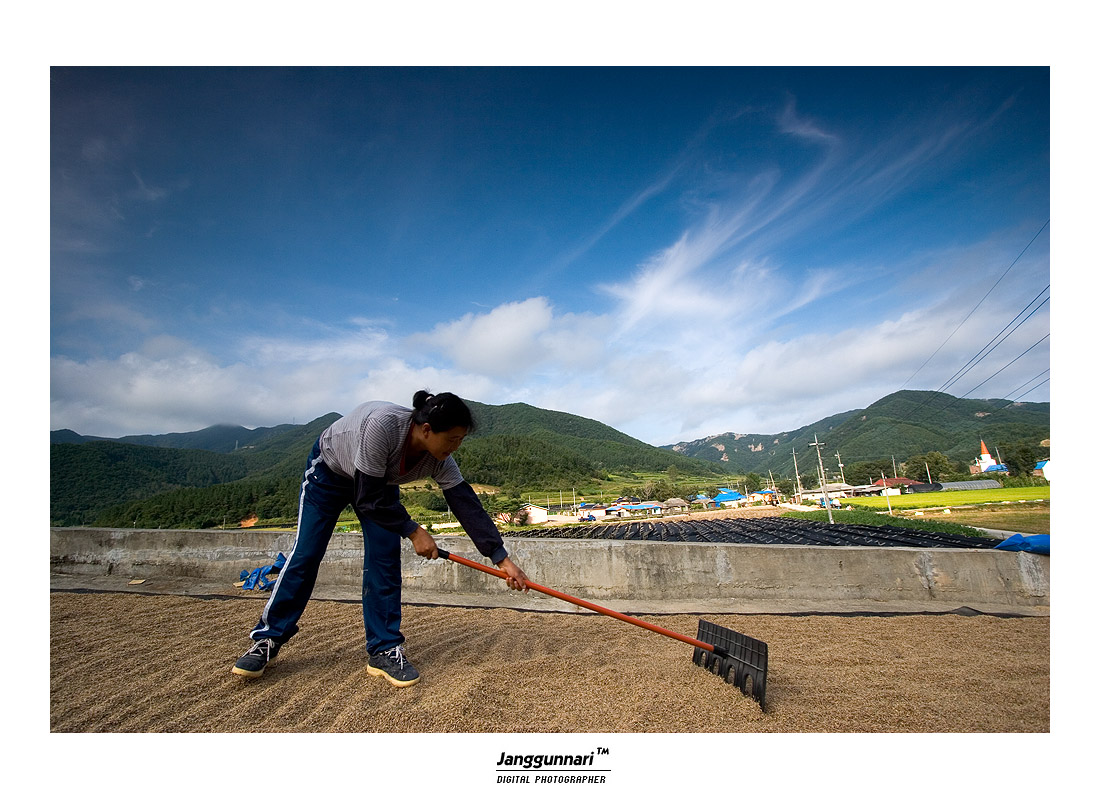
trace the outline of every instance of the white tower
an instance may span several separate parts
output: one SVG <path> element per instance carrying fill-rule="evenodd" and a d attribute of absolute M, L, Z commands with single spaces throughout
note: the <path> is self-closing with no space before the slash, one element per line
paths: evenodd
<path fill-rule="evenodd" d="M 984 473 L 992 467 L 996 466 L 999 464 L 990 454 L 984 440 L 981 440 L 981 453 L 978 460 L 979 471 Z"/>

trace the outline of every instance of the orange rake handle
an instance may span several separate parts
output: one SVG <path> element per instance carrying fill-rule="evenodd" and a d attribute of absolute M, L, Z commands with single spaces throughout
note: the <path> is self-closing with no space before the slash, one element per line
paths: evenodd
<path fill-rule="evenodd" d="M 530 588 L 547 595 L 646 629 L 661 634 L 723 657 L 730 655 L 725 649 L 644 621 L 546 587 L 527 581 L 526 585 Z M 508 576 L 504 571 L 492 568 L 449 552 L 437 547 L 439 556 L 505 580 Z"/>

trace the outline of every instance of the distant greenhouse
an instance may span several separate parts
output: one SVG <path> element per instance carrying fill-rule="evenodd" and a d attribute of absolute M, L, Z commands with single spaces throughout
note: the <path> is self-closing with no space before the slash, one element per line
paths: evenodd
<path fill-rule="evenodd" d="M 995 480 L 976 480 L 974 481 L 942 482 L 940 485 L 944 491 L 956 491 L 997 489 L 1002 488 L 1000 483 Z"/>
<path fill-rule="evenodd" d="M 906 493 L 925 493 L 945 491 L 964 491 L 998 489 L 1002 488 L 1001 484 L 994 480 L 974 480 L 972 481 L 946 482 L 938 482 L 919 484 L 913 484 L 906 487 Z"/>

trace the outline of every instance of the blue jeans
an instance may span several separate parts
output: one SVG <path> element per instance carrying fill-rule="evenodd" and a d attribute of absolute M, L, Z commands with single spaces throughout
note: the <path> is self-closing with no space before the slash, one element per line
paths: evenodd
<path fill-rule="evenodd" d="M 318 441 L 308 458 L 300 495 L 297 534 L 291 551 L 277 579 L 259 622 L 249 635 L 254 641 L 269 638 L 283 644 L 299 631 L 298 622 L 314 589 L 319 568 L 339 516 L 354 499 L 354 482 L 330 470 L 322 460 Z M 400 631 L 401 613 L 401 537 L 360 516 L 364 540 L 362 602 L 367 651 L 372 654 L 401 644 L 406 640 Z M 397 494 L 397 486 L 387 488 Z"/>

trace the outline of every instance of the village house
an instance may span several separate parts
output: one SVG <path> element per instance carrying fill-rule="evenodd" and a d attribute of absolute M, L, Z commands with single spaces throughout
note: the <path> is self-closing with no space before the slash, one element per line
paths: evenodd
<path fill-rule="evenodd" d="M 528 503 L 521 507 L 521 511 L 526 512 L 526 520 L 527 524 L 535 525 L 547 523 L 549 516 L 549 509 L 538 505 Z"/>
<path fill-rule="evenodd" d="M 666 499 L 664 504 L 668 512 L 673 513 L 681 513 L 689 510 L 689 505 L 686 500 L 677 497 Z"/>
<path fill-rule="evenodd" d="M 805 490 L 801 493 L 803 498 L 813 501 L 822 500 L 826 491 L 831 499 L 839 497 L 852 497 L 856 487 L 845 483 L 827 483 L 823 491 L 820 486 L 815 489 Z"/>
<path fill-rule="evenodd" d="M 588 517 L 597 518 L 605 517 L 607 514 L 608 506 L 600 503 L 580 503 L 577 508 L 577 516 L 582 519 L 587 519 Z"/>
<path fill-rule="evenodd" d="M 747 502 L 747 498 L 739 492 L 728 489 L 720 489 L 713 500 L 716 507 L 721 507 L 725 508 L 738 507 Z"/>
<path fill-rule="evenodd" d="M 772 489 L 766 489 L 750 493 L 748 501 L 752 503 L 762 502 L 771 505 L 778 505 L 778 495 L 776 491 Z"/>
<path fill-rule="evenodd" d="M 607 508 L 607 515 L 622 517 L 642 514 L 647 515 L 657 515 L 663 513 L 664 509 L 664 505 L 656 502 L 639 502 L 637 503 L 617 503 L 612 505 Z"/>
<path fill-rule="evenodd" d="M 901 477 L 878 479 L 870 484 L 864 486 L 856 487 L 854 495 L 858 496 L 862 495 L 895 496 L 905 493 L 908 486 L 921 483 L 913 479 Z"/>

